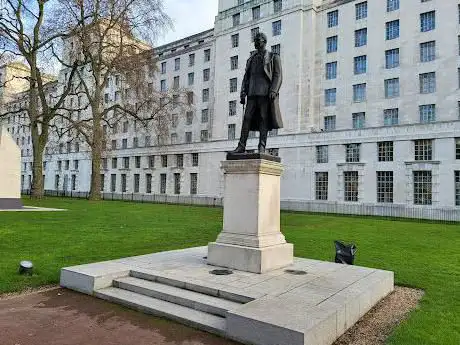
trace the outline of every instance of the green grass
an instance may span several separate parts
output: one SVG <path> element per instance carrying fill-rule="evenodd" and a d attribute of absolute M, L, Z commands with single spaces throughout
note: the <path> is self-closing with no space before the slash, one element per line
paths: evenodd
<path fill-rule="evenodd" d="M 160 251 L 204 245 L 215 239 L 221 228 L 222 220 L 222 209 L 212 208 L 116 202 L 91 203 L 85 200 L 57 199 L 51 198 L 32 204 L 48 207 L 68 208 L 68 212 L 50 213 L 0 213 L 0 293 L 58 282 L 60 267 L 150 253 Z M 294 213 L 283 213 L 281 219 L 283 231 L 288 241 L 295 244 L 295 256 L 326 260 L 330 261 L 334 256 L 333 240 L 338 239 L 355 242 L 358 247 L 356 264 L 395 271 L 396 284 L 420 288 L 426 292 L 419 309 L 413 312 L 408 320 L 398 327 L 389 340 L 389 344 L 412 345 L 436 344 L 443 345 L 460 345 L 460 225 L 451 225 L 400 220 L 394 221 L 372 218 L 348 217 Z M 32 260 L 36 268 L 34 277 L 22 277 L 17 274 L 18 262 L 24 259 Z"/>

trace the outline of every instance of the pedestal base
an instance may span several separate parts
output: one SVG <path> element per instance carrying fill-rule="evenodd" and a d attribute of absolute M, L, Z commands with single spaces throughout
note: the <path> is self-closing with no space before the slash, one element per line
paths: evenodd
<path fill-rule="evenodd" d="M 264 273 L 273 270 L 285 267 L 293 263 L 293 244 L 286 243 L 272 246 L 259 248 L 249 247 L 213 242 L 208 244 L 208 264 L 243 271 L 255 273 Z"/>

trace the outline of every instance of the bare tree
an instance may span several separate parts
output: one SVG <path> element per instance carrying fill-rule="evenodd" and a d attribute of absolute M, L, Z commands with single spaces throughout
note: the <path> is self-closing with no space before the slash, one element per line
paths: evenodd
<path fill-rule="evenodd" d="M 100 200 L 101 181 L 100 174 L 102 156 L 107 146 L 104 128 L 110 128 L 124 118 L 131 118 L 141 122 L 146 127 L 154 125 L 161 127 L 170 114 L 171 107 L 179 102 L 179 91 L 176 95 L 166 92 L 156 92 L 148 78 L 153 76 L 156 66 L 151 46 L 145 42 L 151 43 L 159 33 L 170 26 L 170 20 L 163 10 L 162 0 L 60 0 L 59 17 L 72 35 L 66 42 L 66 53 L 60 62 L 65 66 L 70 67 L 76 59 L 85 66 L 76 70 L 77 82 L 75 86 L 77 91 L 84 94 L 89 110 L 80 120 L 73 119 L 64 113 L 62 115 L 68 124 L 67 132 L 76 131 L 84 138 L 91 152 L 92 166 L 90 200 Z M 114 94 L 109 95 L 106 90 L 111 80 L 115 80 Z"/>
<path fill-rule="evenodd" d="M 53 5 L 53 1 L 47 0 L 3 0 L 0 10 L 0 44 L 3 54 L 20 58 L 25 62 L 30 70 L 29 75 L 15 77 L 24 79 L 28 82 L 27 101 L 21 104 L 25 105 L 12 111 L 8 111 L 0 116 L 8 116 L 25 112 L 29 119 L 28 124 L 32 140 L 33 152 L 33 180 L 31 194 L 33 198 L 41 198 L 43 194 L 43 153 L 49 137 L 49 125 L 62 105 L 70 90 L 72 80 L 76 70 L 77 61 L 71 66 L 68 80 L 59 88 L 58 95 L 53 98 L 49 98 L 46 77 L 39 65 L 40 57 L 44 56 L 53 46 L 57 47 L 61 39 L 67 36 L 68 32 L 61 30 L 50 15 Z"/>

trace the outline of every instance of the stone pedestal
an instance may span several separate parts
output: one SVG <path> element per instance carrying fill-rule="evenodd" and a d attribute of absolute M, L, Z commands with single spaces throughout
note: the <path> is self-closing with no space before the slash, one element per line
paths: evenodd
<path fill-rule="evenodd" d="M 293 261 L 293 245 L 286 243 L 284 236 L 280 230 L 280 178 L 283 168 L 278 158 L 271 160 L 270 156 L 261 155 L 258 159 L 247 159 L 244 155 L 221 163 L 225 174 L 224 195 L 224 212 L 223 229 L 215 242 L 209 243 L 208 248 L 208 264 L 256 273 L 263 273 L 290 265 Z"/>
<path fill-rule="evenodd" d="M 0 125 L 0 209 L 21 209 L 23 205 L 21 199 L 21 153 L 19 148 L 14 141 L 5 128 Z"/>

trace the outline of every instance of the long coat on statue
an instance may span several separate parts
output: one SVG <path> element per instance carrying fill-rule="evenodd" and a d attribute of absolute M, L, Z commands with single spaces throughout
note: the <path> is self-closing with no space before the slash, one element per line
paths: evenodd
<path fill-rule="evenodd" d="M 279 92 L 282 82 L 282 71 L 280 58 L 278 54 L 266 51 L 264 58 L 264 70 L 267 77 L 271 81 L 270 91 L 276 92 L 276 96 L 274 100 L 269 99 L 270 102 L 267 129 L 269 130 L 283 128 L 283 124 L 279 104 Z M 257 52 L 252 52 L 250 57 L 247 62 L 241 89 L 241 95 L 245 97 L 248 93 L 249 87 L 249 81 L 251 77 L 250 66 L 251 66 L 251 62 L 256 53 Z M 250 131 L 259 131 L 259 122 L 261 117 L 259 113 L 257 113 L 251 118 Z"/>

